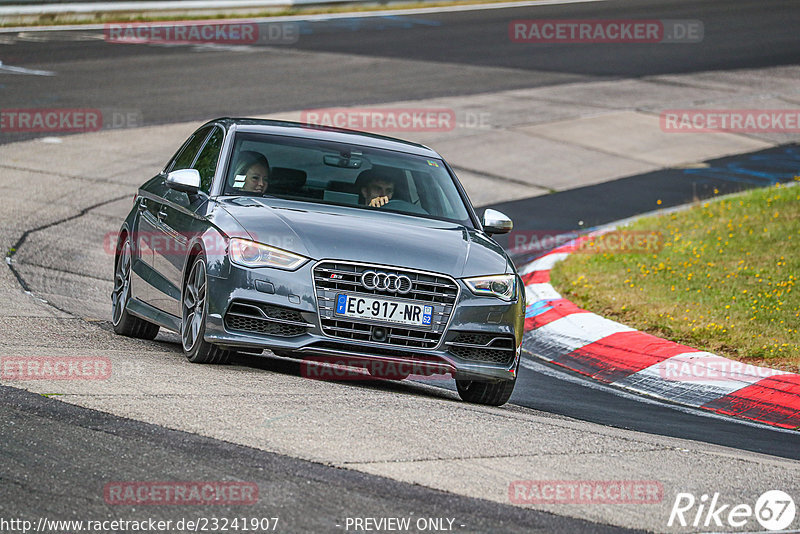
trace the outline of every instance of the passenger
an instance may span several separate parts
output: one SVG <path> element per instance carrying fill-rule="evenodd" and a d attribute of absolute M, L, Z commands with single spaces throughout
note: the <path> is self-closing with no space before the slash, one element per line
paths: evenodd
<path fill-rule="evenodd" d="M 253 151 L 240 151 L 235 174 L 233 187 L 239 189 L 243 192 L 262 195 L 267 191 L 269 184 L 269 164 L 267 158 L 260 153 Z"/>
<path fill-rule="evenodd" d="M 358 178 L 357 182 L 360 187 L 360 192 L 365 204 L 371 207 L 381 207 L 390 201 L 394 194 L 395 188 L 395 184 L 393 180 L 378 173 L 374 169 L 370 169 L 361 173 Z"/>

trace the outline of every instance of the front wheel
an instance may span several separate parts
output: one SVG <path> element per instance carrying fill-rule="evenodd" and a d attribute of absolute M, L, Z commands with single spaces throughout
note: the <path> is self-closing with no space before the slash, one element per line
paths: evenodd
<path fill-rule="evenodd" d="M 495 406 L 500 406 L 506 403 L 512 395 L 515 385 L 516 379 L 490 382 L 456 379 L 457 390 L 461 399 L 467 402 Z"/>
<path fill-rule="evenodd" d="M 115 259 L 114 286 L 112 292 L 112 321 L 114 332 L 119 335 L 150 340 L 154 339 L 159 331 L 159 326 L 148 322 L 138 317 L 129 314 L 126 307 L 130 298 L 131 280 L 131 270 L 132 258 L 130 240 L 126 235 L 124 241 L 118 249 Z"/>
<path fill-rule="evenodd" d="M 205 325 L 207 314 L 207 276 L 205 259 L 203 255 L 198 255 L 191 266 L 189 275 L 183 285 L 181 306 L 182 310 L 181 337 L 184 354 L 190 362 L 197 363 L 227 364 L 231 357 L 231 352 L 204 341 Z"/>

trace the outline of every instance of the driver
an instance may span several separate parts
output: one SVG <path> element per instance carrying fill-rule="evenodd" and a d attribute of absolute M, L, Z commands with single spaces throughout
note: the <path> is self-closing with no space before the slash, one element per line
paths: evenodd
<path fill-rule="evenodd" d="M 362 182 L 360 191 L 366 205 L 373 207 L 381 207 L 390 201 L 394 195 L 395 187 L 394 181 L 387 177 L 381 175 L 371 169 L 362 173 L 359 177 L 359 181 Z"/>
<path fill-rule="evenodd" d="M 265 193 L 269 184 L 269 164 L 267 159 L 263 154 L 253 151 L 242 151 L 239 155 L 238 163 L 236 169 L 233 187 L 239 189 L 243 192 L 252 193 L 261 195 Z"/>

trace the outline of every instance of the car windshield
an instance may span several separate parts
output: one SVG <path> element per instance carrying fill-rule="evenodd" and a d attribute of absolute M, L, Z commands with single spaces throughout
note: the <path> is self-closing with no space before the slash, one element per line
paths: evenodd
<path fill-rule="evenodd" d="M 452 177 L 441 159 L 433 159 L 387 150 L 319 140 L 249 133 L 237 133 L 223 189 L 223 195 L 247 195 L 275 197 L 373 210 L 382 210 L 416 216 L 450 221 L 472 227 L 468 209 Z"/>

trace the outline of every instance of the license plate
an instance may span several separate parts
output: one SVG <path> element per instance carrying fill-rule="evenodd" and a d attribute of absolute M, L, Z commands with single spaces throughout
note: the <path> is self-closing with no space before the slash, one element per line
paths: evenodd
<path fill-rule="evenodd" d="M 368 319 L 415 326 L 430 326 L 433 312 L 433 306 L 401 302 L 385 299 L 338 294 L 336 301 L 336 314 L 351 318 Z"/>

